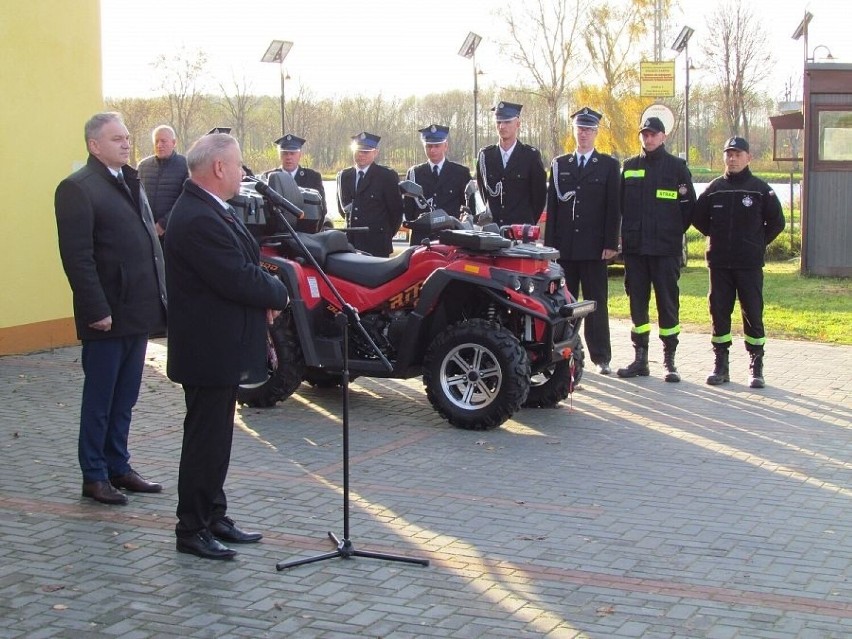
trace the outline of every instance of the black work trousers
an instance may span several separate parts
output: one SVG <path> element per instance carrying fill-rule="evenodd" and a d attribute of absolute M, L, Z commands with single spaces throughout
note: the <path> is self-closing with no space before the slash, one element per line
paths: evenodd
<path fill-rule="evenodd" d="M 224 485 L 229 465 L 232 445 L 237 392 L 237 386 L 212 387 L 183 385 L 187 410 L 184 422 L 184 432 L 178 479 L 177 536 L 190 536 L 202 530 L 209 529 L 210 525 L 225 516 L 227 508 Z"/>
<path fill-rule="evenodd" d="M 679 295 L 680 257 L 624 254 L 625 272 L 625 289 L 629 298 L 630 312 L 634 333 L 646 333 L 650 331 L 649 307 L 651 287 L 653 286 L 658 315 L 658 325 L 661 337 L 679 334 Z"/>
<path fill-rule="evenodd" d="M 714 343 L 728 343 L 732 341 L 731 334 L 732 316 L 735 300 L 739 299 L 746 345 L 761 346 L 765 343 L 765 333 L 763 321 L 763 268 L 759 267 L 748 269 L 709 268 L 710 285 L 708 298 L 711 317 Z"/>
<path fill-rule="evenodd" d="M 607 263 L 602 260 L 558 260 L 564 271 L 567 289 L 578 299 L 597 301 L 596 310 L 584 318 L 584 336 L 590 359 L 595 364 L 609 363 L 611 359 L 611 348 L 608 306 L 608 292 Z"/>

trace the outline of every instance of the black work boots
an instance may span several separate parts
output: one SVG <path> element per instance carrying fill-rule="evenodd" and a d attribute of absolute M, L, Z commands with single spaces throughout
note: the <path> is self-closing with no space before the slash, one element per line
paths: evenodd
<path fill-rule="evenodd" d="M 713 347 L 715 356 L 714 371 L 706 378 L 706 384 L 715 386 L 723 384 L 730 381 L 729 372 L 729 354 L 730 342 L 723 344 L 714 344 Z"/>
<path fill-rule="evenodd" d="M 650 374 L 648 358 L 648 353 L 649 335 L 646 333 L 639 334 L 635 333 L 631 333 L 631 339 L 633 343 L 635 355 L 634 361 L 625 367 L 617 370 L 617 375 L 622 378 L 630 378 L 638 376 L 647 376 Z"/>
<path fill-rule="evenodd" d="M 635 360 L 625 367 L 617 370 L 617 375 L 622 378 L 630 378 L 640 376 L 648 376 L 650 373 L 648 355 L 649 337 L 647 333 L 640 334 L 630 333 L 635 352 Z M 666 373 L 664 378 L 666 382 L 679 382 L 680 378 L 675 362 L 675 355 L 679 339 L 675 335 L 663 337 L 664 355 L 663 365 Z"/>
<path fill-rule="evenodd" d="M 765 381 L 763 375 L 763 347 L 757 347 L 749 351 L 750 361 L 749 369 L 750 371 L 750 378 L 749 387 L 751 388 L 760 389 L 765 387 Z"/>

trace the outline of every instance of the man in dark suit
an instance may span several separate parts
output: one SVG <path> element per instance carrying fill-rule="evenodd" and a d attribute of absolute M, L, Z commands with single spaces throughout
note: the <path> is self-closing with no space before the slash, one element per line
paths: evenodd
<path fill-rule="evenodd" d="M 617 160 L 596 150 L 594 146 L 602 114 L 588 108 L 584 108 L 572 114 L 576 152 L 556 157 L 552 162 L 548 179 L 547 218 L 545 229 L 545 244 L 558 249 L 560 254 L 559 264 L 563 267 L 569 292 L 579 297 L 581 289 L 583 299 L 597 301 L 597 310 L 585 319 L 584 333 L 589 355 L 601 374 L 610 375 L 611 347 L 608 313 L 608 295 L 607 262 L 617 254 L 620 217 L 620 166 Z"/>
<path fill-rule="evenodd" d="M 522 105 L 500 101 L 492 110 L 495 115 L 496 129 L 500 139 L 499 143 L 484 147 L 478 154 L 476 169 L 478 186 L 481 196 L 492 216 L 494 222 L 500 225 L 523 223 L 536 224 L 545 206 L 547 187 L 545 169 L 538 149 L 520 142 L 518 138 Z"/>
<path fill-rule="evenodd" d="M 342 170 L 337 177 L 338 209 L 350 227 L 369 227 L 369 232 L 350 232 L 350 242 L 356 249 L 380 257 L 388 257 L 393 252 L 392 239 L 400 227 L 403 215 L 403 203 L 399 188 L 398 174 L 390 168 L 375 163 L 380 137 L 371 133 L 363 132 L 352 137 L 352 146 L 354 166 Z"/>
<path fill-rule="evenodd" d="M 292 176 L 299 187 L 309 188 L 317 190 L 321 197 L 321 205 L 322 219 L 319 224 L 320 228 L 327 215 L 327 202 L 321 174 L 314 170 L 301 165 L 302 148 L 306 140 L 292 134 L 286 134 L 275 141 L 279 151 L 281 166 L 264 173 L 263 178 L 268 179 L 269 175 L 276 172 L 287 172 Z"/>
<path fill-rule="evenodd" d="M 267 323 L 289 302 L 285 285 L 260 267 L 258 244 L 225 201 L 238 194 L 243 173 L 241 152 L 235 137 L 216 132 L 198 139 L 187 154 L 190 176 L 171 213 L 165 242 L 167 282 L 173 293 L 168 344 L 167 373 L 170 379 L 183 385 L 187 409 L 179 473 L 176 536 L 177 551 L 212 559 L 229 559 L 237 553 L 220 542 L 245 543 L 260 541 L 261 534 L 242 531 L 226 514 L 227 504 L 223 488 L 229 464 L 238 384 L 262 381 L 266 376 L 266 345 Z"/>
<path fill-rule="evenodd" d="M 130 153 L 130 135 L 118 113 L 98 113 L 85 124 L 85 137 L 89 155 L 86 165 L 62 181 L 55 190 L 55 210 L 62 263 L 72 290 L 77 337 L 82 341 L 82 365 L 85 376 L 81 406 L 78 454 L 83 477 L 82 495 L 105 504 L 127 504 L 127 497 L 117 489 L 141 492 L 161 492 L 162 485 L 145 480 L 131 467 L 128 440 L 132 409 L 138 398 L 149 334 L 164 332 L 166 317 L 166 293 L 162 253 L 151 210 L 136 171 L 126 164 Z"/>
<path fill-rule="evenodd" d="M 467 205 L 473 207 L 465 199 L 465 190 L 472 178 L 470 171 L 467 167 L 447 159 L 449 127 L 433 124 L 419 130 L 427 158 L 427 162 L 411 167 L 408 171 L 406 179 L 422 185 L 424 196 L 431 201 L 434 208 L 443 210 L 456 218 L 460 217 L 461 208 Z M 406 198 L 404 202 L 404 213 L 406 220 L 413 221 L 423 212 L 414 199 Z M 411 232 L 410 245 L 419 245 L 426 235 Z"/>

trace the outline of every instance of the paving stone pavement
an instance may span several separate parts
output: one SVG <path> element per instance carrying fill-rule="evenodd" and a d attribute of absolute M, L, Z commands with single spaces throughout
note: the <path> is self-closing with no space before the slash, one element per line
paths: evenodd
<path fill-rule="evenodd" d="M 166 379 L 164 340 L 150 341 L 142 393 L 134 415 L 131 446 L 135 468 L 166 486 L 162 495 L 132 495 L 128 507 L 106 507 L 81 498 L 76 442 L 81 380 L 78 346 L 0 359 L 0 638 L 95 637 L 133 639 L 190 637 L 405 638 L 547 638 L 838 639 L 852 636 L 852 348 L 770 339 L 766 361 L 767 389 L 747 388 L 747 360 L 740 341 L 732 351 L 732 383 L 715 389 L 703 384 L 713 360 L 707 335 L 684 333 L 679 351 L 680 385 L 662 382 L 662 345 L 652 339 L 652 377 L 624 381 L 588 371 L 574 396 L 553 410 L 523 410 L 498 430 L 476 433 L 452 428 L 431 410 L 419 381 L 357 379 L 351 386 L 350 538 L 357 550 L 429 559 L 428 567 L 364 557 L 330 559 L 278 571 L 277 562 L 314 557 L 335 550 L 327 532 L 343 537 L 341 391 L 304 388 L 274 409 L 240 409 L 227 488 L 231 514 L 243 527 L 265 532 L 263 543 L 241 547 L 234 562 L 213 562 L 175 553 L 173 530 L 183 405 L 182 390 Z M 631 360 L 627 323 L 613 322 L 614 367 Z"/>

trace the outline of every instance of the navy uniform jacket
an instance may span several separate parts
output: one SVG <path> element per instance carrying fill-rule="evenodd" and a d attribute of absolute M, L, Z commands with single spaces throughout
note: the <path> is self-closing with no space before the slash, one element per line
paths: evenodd
<path fill-rule="evenodd" d="M 478 155 L 476 167 L 477 181 L 482 198 L 490 211 L 495 223 L 502 225 L 518 223 L 536 224 L 545 206 L 547 189 L 547 176 L 538 149 L 518 141 L 504 169 L 499 145 L 490 145 L 483 148 Z M 502 184 L 502 196 L 498 195 L 492 196 L 488 191 L 495 192 L 498 184 Z M 487 186 L 483 177 L 483 160 L 487 182 Z"/>
<path fill-rule="evenodd" d="M 620 205 L 620 167 L 618 161 L 606 154 L 601 154 L 594 150 L 580 174 L 574 153 L 558 157 L 551 166 L 548 182 L 547 209 L 547 222 L 545 228 L 545 244 L 558 249 L 562 260 L 600 260 L 604 249 L 617 250 L 621 214 Z M 556 186 L 561 194 L 567 200 L 561 201 L 558 197 Z"/>
<path fill-rule="evenodd" d="M 337 177 L 338 197 L 338 206 L 340 213 L 351 227 L 369 227 L 370 231 L 348 233 L 350 243 L 357 249 L 379 257 L 388 257 L 392 252 L 392 239 L 401 225 L 403 214 L 403 203 L 399 188 L 399 179 L 397 173 L 388 167 L 372 163 L 367 171 L 356 192 L 355 185 L 357 170 L 354 166 L 340 172 Z M 347 214 L 344 208 L 351 203 L 351 211 Z"/>
<path fill-rule="evenodd" d="M 121 169 L 133 197 L 127 194 L 106 166 L 91 154 L 85 166 L 60 182 L 55 193 L 55 210 L 61 260 L 73 294 L 73 306 L 77 335 L 82 341 L 161 333 L 165 329 L 167 300 L 162 251 L 147 198 L 134 169 L 126 165 Z M 111 331 L 95 330 L 88 325 L 109 316 L 113 317 Z"/>
<path fill-rule="evenodd" d="M 713 268 L 746 269 L 763 267 L 766 247 L 784 230 L 785 221 L 781 204 L 777 196 L 767 183 L 753 175 L 748 167 L 737 173 L 718 177 L 711 182 L 697 200 L 693 222 L 694 227 L 708 238 L 706 256 L 708 267 Z"/>
<path fill-rule="evenodd" d="M 644 152 L 625 161 L 622 170 L 622 253 L 627 254 L 676 257 L 682 254 L 683 235 L 690 226 L 696 197 L 689 170 L 685 161 L 672 155 L 662 145 L 651 152 Z"/>
<path fill-rule="evenodd" d="M 284 309 L 289 301 L 286 286 L 259 266 L 259 246 L 246 229 L 208 193 L 188 180 L 170 215 L 168 232 L 165 237 L 167 283 L 173 293 L 170 308 L 167 371 L 168 377 L 175 382 L 191 386 L 226 386 L 262 381 L 266 376 L 266 309 Z"/>
<path fill-rule="evenodd" d="M 327 215 L 327 206 L 326 197 L 321 174 L 315 170 L 299 165 L 295 173 L 294 180 L 299 187 L 310 188 L 318 191 L 322 199 L 321 208 L 323 222 Z M 271 173 L 283 171 L 281 167 L 263 173 L 265 178 Z"/>
<path fill-rule="evenodd" d="M 460 218 L 460 209 L 466 205 L 470 207 L 471 203 L 465 201 L 465 189 L 472 179 L 470 171 L 466 166 L 446 159 L 436 181 L 430 164 L 427 162 L 411 167 L 405 178 L 422 186 L 425 198 L 431 198 L 434 208 L 443 210 L 456 218 Z M 413 198 L 404 198 L 404 209 L 405 219 L 410 221 L 415 220 L 422 212 Z M 424 237 L 420 234 L 412 233 L 411 244 L 417 246 Z M 471 207 L 471 211 L 476 210 Z"/>

